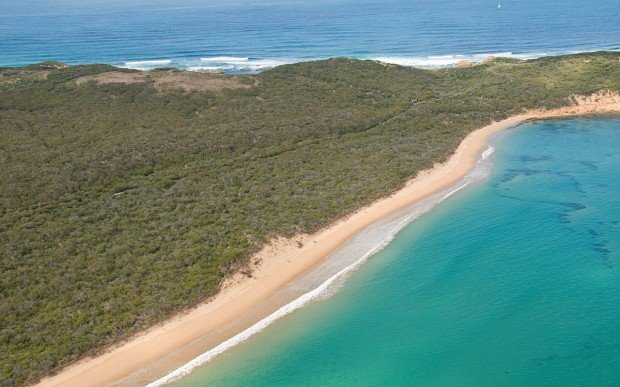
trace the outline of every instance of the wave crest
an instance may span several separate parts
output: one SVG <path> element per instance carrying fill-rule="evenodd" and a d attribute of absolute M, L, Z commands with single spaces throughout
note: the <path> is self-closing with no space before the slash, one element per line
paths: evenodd
<path fill-rule="evenodd" d="M 154 69 L 154 68 L 166 66 L 172 64 L 172 59 L 157 59 L 155 60 L 151 60 L 129 61 L 125 62 L 123 67 L 128 68 L 140 70 L 144 71 Z"/>
<path fill-rule="evenodd" d="M 218 56 L 214 57 L 208 57 L 200 58 L 201 61 L 205 62 L 226 63 L 242 63 L 247 62 L 249 61 L 249 57 L 242 57 L 222 56 Z"/>

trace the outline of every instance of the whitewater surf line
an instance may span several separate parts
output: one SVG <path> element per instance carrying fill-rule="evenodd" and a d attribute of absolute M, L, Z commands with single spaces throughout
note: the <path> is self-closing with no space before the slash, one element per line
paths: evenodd
<path fill-rule="evenodd" d="M 388 245 L 404 227 L 420 216 L 432 210 L 435 206 L 469 185 L 473 181 L 477 181 L 486 176 L 475 178 L 478 167 L 493 151 L 493 147 L 489 147 L 481 156 L 477 164 L 461 181 L 457 188 L 445 190 L 428 198 L 430 206 L 418 211 L 412 210 L 422 203 L 417 203 L 409 210 L 413 212 L 408 215 L 389 231 L 384 239 L 372 248 L 356 261 L 342 269 L 315 288 L 302 295 L 246 329 L 192 360 L 161 378 L 148 384 L 147 387 L 156 387 L 164 385 L 189 374 L 198 367 L 203 365 L 224 352 L 244 342 L 254 335 L 264 330 L 278 320 L 305 306 L 310 302 L 325 294 L 333 284 L 358 268 L 370 258 Z"/>

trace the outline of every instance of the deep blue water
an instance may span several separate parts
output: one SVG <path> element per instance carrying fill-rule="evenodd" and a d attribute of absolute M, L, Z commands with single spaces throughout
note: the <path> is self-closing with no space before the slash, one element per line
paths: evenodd
<path fill-rule="evenodd" d="M 47 60 L 60 60 L 71 64 L 99 62 L 144 69 L 160 66 L 215 69 L 234 71 L 260 70 L 282 63 L 337 56 L 372 58 L 409 65 L 440 65 L 454 63 L 463 57 L 480 59 L 491 53 L 529 58 L 542 55 L 604 49 L 620 50 L 620 0 L 522 0 L 502 1 L 499 9 L 497 0 L 315 0 L 311 1 L 271 0 L 132 0 L 0 0 L 0 65 L 21 65 Z"/>
<path fill-rule="evenodd" d="M 281 319 L 262 332 L 211 361 L 177 383 L 192 386 L 356 385 L 583 386 L 620 386 L 620 154 L 620 119 L 583 118 L 529 123 L 500 136 L 491 159 L 494 164 L 491 177 L 458 192 L 403 229 L 386 248 L 374 256 L 347 280 L 342 288 L 329 299 L 315 302 Z"/>

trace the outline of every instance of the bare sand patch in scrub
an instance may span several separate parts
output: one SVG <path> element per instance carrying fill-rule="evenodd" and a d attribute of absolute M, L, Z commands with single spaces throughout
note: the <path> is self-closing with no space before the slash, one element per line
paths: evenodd
<path fill-rule="evenodd" d="M 86 76 L 78 78 L 76 82 L 78 86 L 82 85 L 88 82 L 94 81 L 99 84 L 112 84 L 116 83 L 129 84 L 152 82 L 154 86 L 158 91 L 163 92 L 181 89 L 186 92 L 195 91 L 221 91 L 225 89 L 251 88 L 256 82 L 254 79 L 252 84 L 242 83 L 239 77 L 220 74 L 197 72 L 184 72 L 173 70 L 168 71 L 134 72 L 125 72 L 117 71 L 107 72 L 93 76 Z"/>

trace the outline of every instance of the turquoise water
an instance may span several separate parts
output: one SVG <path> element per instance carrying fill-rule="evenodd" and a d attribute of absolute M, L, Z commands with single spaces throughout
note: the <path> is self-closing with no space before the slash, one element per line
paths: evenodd
<path fill-rule="evenodd" d="M 497 8 L 498 0 L 153 0 L 0 0 L 0 66 L 22 65 L 47 60 L 60 60 L 71 64 L 100 62 L 140 69 L 167 66 L 194 69 L 214 69 L 228 71 L 258 71 L 284 63 L 338 56 L 377 59 L 407 65 L 441 65 L 455 63 L 461 59 L 481 59 L 492 53 L 528 58 L 544 55 L 597 50 L 620 50 L 620 2 L 616 0 L 501 0 L 501 8 Z"/>
<path fill-rule="evenodd" d="M 362 385 L 408 384 L 423 385 L 620 385 L 620 160 L 620 118 L 583 118 L 529 123 L 501 134 L 495 141 L 496 152 L 491 156 L 493 171 L 490 177 L 459 192 L 403 229 L 390 244 L 353 274 L 331 298 L 313 303 L 281 319 L 262 332 L 196 370 L 176 384 L 185 386 Z"/>

